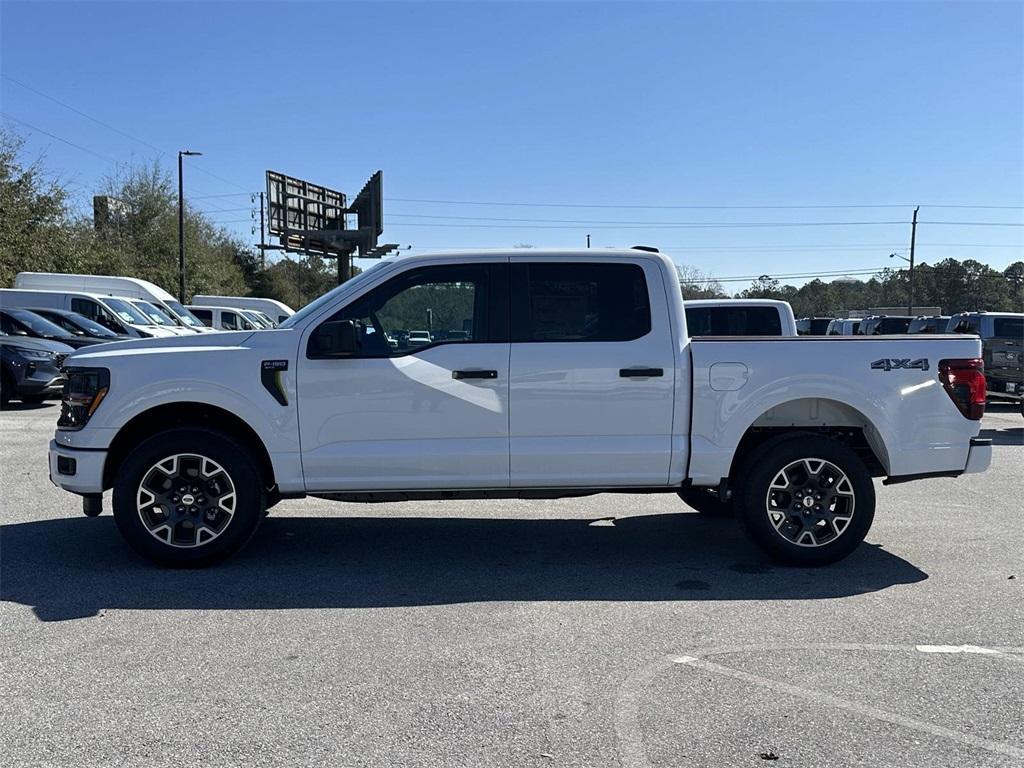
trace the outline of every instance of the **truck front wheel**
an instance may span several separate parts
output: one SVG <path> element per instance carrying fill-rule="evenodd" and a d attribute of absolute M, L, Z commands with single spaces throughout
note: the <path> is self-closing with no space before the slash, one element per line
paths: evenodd
<path fill-rule="evenodd" d="M 874 486 L 868 469 L 855 452 L 846 446 L 828 438 L 810 435 L 794 435 L 770 441 L 754 451 L 744 464 L 742 489 L 738 490 L 737 513 L 743 528 L 753 541 L 775 559 L 792 565 L 815 566 L 830 564 L 847 556 L 863 541 L 873 521 L 875 502 Z"/>
<path fill-rule="evenodd" d="M 265 501 L 263 485 L 255 463 L 247 450 L 223 433 L 197 428 L 182 428 L 161 432 L 144 441 L 132 451 L 117 472 L 113 490 L 113 514 L 119 530 L 130 545 L 146 558 L 165 566 L 205 566 L 224 559 L 244 546 L 255 532 L 263 516 Z"/>

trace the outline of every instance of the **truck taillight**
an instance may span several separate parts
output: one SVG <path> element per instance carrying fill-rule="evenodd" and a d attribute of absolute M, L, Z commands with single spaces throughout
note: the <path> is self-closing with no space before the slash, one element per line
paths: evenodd
<path fill-rule="evenodd" d="M 944 359 L 939 362 L 939 377 L 947 393 L 965 417 L 972 420 L 980 420 L 984 414 L 986 399 L 986 385 L 983 360 L 979 358 L 971 359 Z"/>

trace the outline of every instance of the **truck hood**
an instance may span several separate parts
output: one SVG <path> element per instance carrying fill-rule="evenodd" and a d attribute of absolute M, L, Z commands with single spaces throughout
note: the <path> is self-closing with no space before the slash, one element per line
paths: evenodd
<path fill-rule="evenodd" d="M 82 348 L 68 358 L 65 365 L 103 365 L 106 360 L 164 353 L 169 354 L 194 351 L 215 351 L 241 347 L 254 334 L 253 330 L 212 334 L 196 334 L 190 333 L 186 336 L 174 336 L 114 342 Z"/>

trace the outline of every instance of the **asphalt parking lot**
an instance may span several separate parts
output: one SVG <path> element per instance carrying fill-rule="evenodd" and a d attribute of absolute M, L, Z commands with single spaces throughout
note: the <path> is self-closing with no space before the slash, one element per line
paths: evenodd
<path fill-rule="evenodd" d="M 734 766 L 1009 766 L 1024 763 L 1024 418 L 1010 406 L 991 406 L 982 433 L 996 442 L 993 466 L 987 474 L 879 488 L 878 514 L 867 542 L 851 558 L 823 570 L 772 567 L 740 536 L 733 522 L 691 514 L 675 496 L 604 495 L 565 501 L 428 502 L 362 505 L 306 500 L 276 506 L 249 548 L 225 565 L 206 571 L 162 571 L 143 562 L 122 543 L 109 512 L 93 520 L 81 515 L 79 500 L 48 483 L 45 453 L 58 408 L 50 404 L 0 414 L 0 756 L 11 766 Z"/>

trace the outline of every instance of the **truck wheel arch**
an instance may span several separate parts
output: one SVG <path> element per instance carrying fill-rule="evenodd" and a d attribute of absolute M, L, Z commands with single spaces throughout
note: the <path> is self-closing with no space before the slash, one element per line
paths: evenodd
<path fill-rule="evenodd" d="M 827 436 L 847 444 L 859 454 L 873 476 L 888 475 L 889 457 L 883 438 L 873 422 L 860 410 L 840 401 L 824 398 L 800 398 L 776 404 L 762 413 L 748 425 L 739 442 L 731 464 L 729 477 L 733 478 L 742 465 L 745 457 L 765 442 L 781 435 L 802 433 Z"/>
<path fill-rule="evenodd" d="M 103 487 L 107 489 L 113 486 L 116 471 L 130 451 L 142 441 L 158 432 L 177 427 L 194 426 L 222 432 L 250 450 L 268 489 L 274 487 L 276 483 L 272 462 L 267 448 L 253 428 L 238 416 L 220 407 L 200 402 L 181 402 L 156 406 L 136 415 L 119 430 L 109 447 L 104 469 Z"/>

